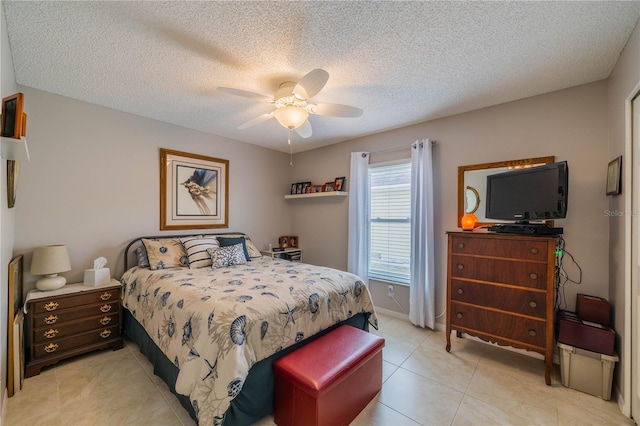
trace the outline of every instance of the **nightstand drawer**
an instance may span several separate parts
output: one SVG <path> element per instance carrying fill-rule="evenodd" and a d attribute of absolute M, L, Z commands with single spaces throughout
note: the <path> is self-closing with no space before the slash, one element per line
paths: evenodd
<path fill-rule="evenodd" d="M 65 338 L 55 339 L 53 341 L 33 344 L 36 357 L 56 356 L 70 350 L 82 347 L 105 342 L 109 340 L 120 339 L 119 328 L 117 325 L 111 327 L 103 328 Z"/>
<path fill-rule="evenodd" d="M 72 295 L 56 296 L 48 298 L 39 299 L 32 302 L 32 308 L 35 315 L 54 312 L 85 305 L 96 304 L 102 302 L 108 302 L 119 301 L 120 288 L 110 288 L 102 290 L 82 293 Z"/>
<path fill-rule="evenodd" d="M 81 307 L 74 309 L 51 312 L 44 314 L 34 316 L 34 327 L 38 328 L 62 323 L 80 318 L 85 318 L 91 316 L 105 314 L 118 313 L 120 306 L 119 301 L 116 301 L 90 305 Z"/>
<path fill-rule="evenodd" d="M 70 336 L 80 333 L 96 329 L 101 329 L 105 327 L 119 325 L 119 314 L 116 312 L 109 315 L 103 315 L 80 319 L 76 321 L 50 325 L 46 327 L 38 328 L 33 331 L 33 341 L 36 343 L 43 343 Z"/>

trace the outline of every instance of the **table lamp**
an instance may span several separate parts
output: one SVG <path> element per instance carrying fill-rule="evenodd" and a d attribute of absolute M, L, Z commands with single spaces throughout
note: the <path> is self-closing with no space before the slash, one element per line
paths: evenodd
<path fill-rule="evenodd" d="M 56 290 L 62 287 L 66 284 L 66 278 L 58 275 L 59 273 L 71 270 L 70 262 L 67 247 L 64 245 L 50 245 L 38 247 L 34 250 L 30 270 L 31 275 L 45 275 L 36 282 L 37 289 L 44 291 Z"/>

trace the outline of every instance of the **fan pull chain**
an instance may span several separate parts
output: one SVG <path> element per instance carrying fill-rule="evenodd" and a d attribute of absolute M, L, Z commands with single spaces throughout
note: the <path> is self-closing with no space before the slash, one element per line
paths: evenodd
<path fill-rule="evenodd" d="M 293 166 L 292 153 L 291 135 L 291 129 L 288 129 L 288 144 L 290 148 L 290 161 L 289 165 L 292 167 Z"/>

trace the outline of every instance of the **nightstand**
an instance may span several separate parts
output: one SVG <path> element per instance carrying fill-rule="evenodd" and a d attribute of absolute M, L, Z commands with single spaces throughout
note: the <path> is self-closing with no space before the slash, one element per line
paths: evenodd
<path fill-rule="evenodd" d="M 83 284 L 68 284 L 57 290 L 44 292 L 35 289 L 28 292 L 25 304 L 28 316 L 27 347 L 26 377 L 38 375 L 43 367 L 57 363 L 61 360 L 95 350 L 112 347 L 114 351 L 123 347 L 122 333 L 121 284 L 113 279 L 107 284 L 96 286 L 87 286 Z"/>
<path fill-rule="evenodd" d="M 292 248 L 288 248 L 283 250 L 278 251 L 268 250 L 260 251 L 263 255 L 272 257 L 273 258 L 278 258 L 298 262 L 302 262 L 302 249 Z"/>

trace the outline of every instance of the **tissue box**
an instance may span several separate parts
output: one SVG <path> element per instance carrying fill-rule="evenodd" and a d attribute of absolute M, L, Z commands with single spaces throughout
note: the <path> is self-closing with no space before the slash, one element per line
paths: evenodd
<path fill-rule="evenodd" d="M 84 277 L 84 285 L 91 286 L 97 286 L 110 283 L 110 268 L 101 268 L 99 269 L 91 269 L 85 270 Z"/>

